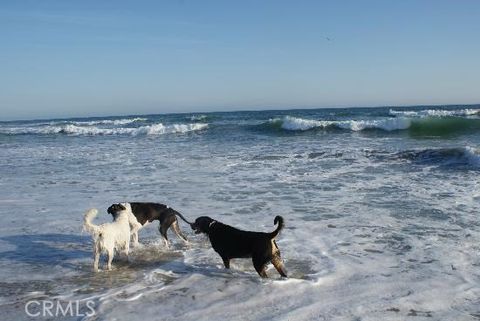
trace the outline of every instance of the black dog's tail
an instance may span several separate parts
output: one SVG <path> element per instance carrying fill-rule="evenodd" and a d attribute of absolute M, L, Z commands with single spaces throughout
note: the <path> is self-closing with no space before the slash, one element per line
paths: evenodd
<path fill-rule="evenodd" d="M 269 234 L 272 239 L 275 238 L 284 227 L 284 219 L 280 216 L 276 216 L 274 220 L 274 224 L 276 224 L 278 223 L 276 230 Z"/>

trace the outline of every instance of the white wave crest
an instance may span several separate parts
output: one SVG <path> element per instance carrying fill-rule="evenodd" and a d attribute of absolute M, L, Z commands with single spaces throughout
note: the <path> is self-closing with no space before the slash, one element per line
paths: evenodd
<path fill-rule="evenodd" d="M 339 122 L 335 125 L 341 128 L 348 129 L 354 131 L 360 131 L 366 129 L 374 129 L 376 128 L 388 131 L 401 130 L 409 128 L 412 122 L 407 118 L 388 118 L 390 119 L 372 120 L 358 120 L 360 121 L 352 120 Z"/>
<path fill-rule="evenodd" d="M 183 133 L 201 130 L 208 128 L 208 124 L 202 124 L 198 123 L 190 124 L 179 124 L 165 125 L 161 123 L 150 125 L 134 128 L 102 128 L 91 126 L 81 126 L 70 124 L 58 126 L 26 127 L 4 128 L 0 129 L 0 133 L 13 135 L 18 134 L 38 134 L 42 135 L 61 134 L 65 134 L 75 136 L 115 135 L 130 135 L 134 136 L 141 135 L 158 135 L 174 133 Z"/>
<path fill-rule="evenodd" d="M 161 123 L 157 124 L 135 128 L 133 135 L 155 135 L 173 133 L 184 133 L 194 131 L 202 130 L 207 128 L 208 124 L 195 123 L 191 124 L 180 124 L 164 125 Z"/>
<path fill-rule="evenodd" d="M 291 116 L 286 116 L 282 121 L 282 129 L 294 131 L 303 131 L 315 128 L 320 128 L 335 127 L 355 131 L 361 131 L 367 129 L 380 129 L 388 131 L 401 130 L 409 128 L 412 122 L 407 118 L 393 118 L 374 120 L 357 120 L 335 121 L 311 120 L 293 117 Z M 272 120 L 272 122 L 280 121 L 277 119 Z"/>
<path fill-rule="evenodd" d="M 416 111 L 399 111 L 390 109 L 389 114 L 396 116 L 419 117 L 437 117 L 460 116 L 465 116 L 480 115 L 480 109 L 467 109 L 451 110 L 431 109 Z"/>
<path fill-rule="evenodd" d="M 324 128 L 329 126 L 334 123 L 331 121 L 321 121 L 298 118 L 290 116 L 286 116 L 281 120 L 282 124 L 281 127 L 286 130 L 297 131 L 303 131 L 315 128 Z M 273 119 L 272 122 L 281 121 L 278 119 Z"/>

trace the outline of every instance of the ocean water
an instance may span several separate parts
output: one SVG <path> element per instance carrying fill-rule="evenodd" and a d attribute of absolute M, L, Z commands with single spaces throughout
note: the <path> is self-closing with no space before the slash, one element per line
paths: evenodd
<path fill-rule="evenodd" d="M 28 317 L 24 306 L 31 301 L 80 302 L 76 315 L 46 315 L 45 319 L 62 320 L 480 320 L 480 106 L 448 106 L 442 107 L 330 109 L 153 115 L 4 122 L 0 126 L 0 309 L 4 320 L 42 319 Z M 248 259 L 233 260 L 231 270 L 224 270 L 220 257 L 212 250 L 206 237 L 194 234 L 182 220 L 179 224 L 191 242 L 184 244 L 170 231 L 171 248 L 164 248 L 155 223 L 139 231 L 141 247 L 134 249 L 128 262 L 121 257 L 114 261 L 114 271 L 92 272 L 92 238 L 82 231 L 83 212 L 92 207 L 100 209 L 96 224 L 112 220 L 105 210 L 112 203 L 122 201 L 153 201 L 167 204 L 191 219 L 204 215 L 246 230 L 272 231 L 274 216 L 283 215 L 286 226 L 277 240 L 290 277 L 282 280 L 271 266 L 268 271 L 270 279 L 260 279 Z M 95 316 L 88 316 L 86 302 L 94 302 Z"/>

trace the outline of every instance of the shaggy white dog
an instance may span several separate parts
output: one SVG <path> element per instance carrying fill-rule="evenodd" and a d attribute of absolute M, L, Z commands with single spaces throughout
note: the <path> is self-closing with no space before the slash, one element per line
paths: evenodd
<path fill-rule="evenodd" d="M 97 209 L 91 209 L 86 212 L 84 216 L 84 230 L 85 230 L 92 234 L 94 245 L 94 270 L 98 272 L 99 258 L 102 253 L 107 254 L 108 258 L 107 265 L 107 269 L 111 271 L 112 265 L 111 265 L 115 251 L 122 251 L 128 256 L 129 252 L 130 234 L 130 226 L 129 222 L 133 216 L 130 205 L 129 203 L 120 203 L 115 205 L 115 211 L 116 213 L 114 222 L 98 225 L 92 224 L 92 221 L 98 213 Z"/>

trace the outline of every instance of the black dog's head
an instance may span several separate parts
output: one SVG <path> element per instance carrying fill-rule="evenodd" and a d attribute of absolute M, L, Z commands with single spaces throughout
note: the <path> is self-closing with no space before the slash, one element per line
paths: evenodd
<path fill-rule="evenodd" d="M 116 203 L 118 204 L 112 204 L 109 208 L 108 206 L 107 212 L 110 214 L 114 217 L 114 220 L 116 217 L 118 212 L 126 210 L 126 207 L 120 203 Z"/>
<path fill-rule="evenodd" d="M 216 221 L 211 218 L 206 216 L 202 216 L 197 218 L 194 223 L 191 224 L 191 228 L 195 231 L 196 234 L 203 233 L 204 233 L 208 234 L 212 224 L 216 222 Z"/>

